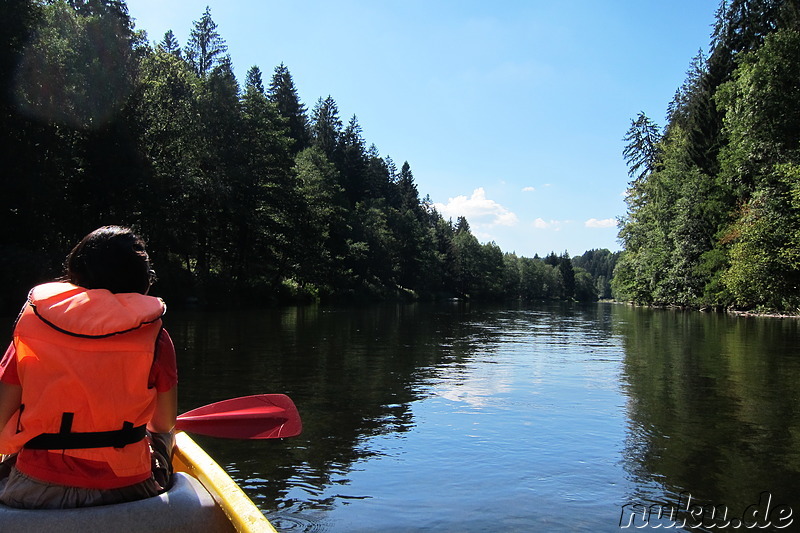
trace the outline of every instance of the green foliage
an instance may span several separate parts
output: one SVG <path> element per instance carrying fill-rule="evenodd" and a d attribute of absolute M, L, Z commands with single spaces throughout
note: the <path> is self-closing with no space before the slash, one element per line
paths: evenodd
<path fill-rule="evenodd" d="M 506 254 L 494 243 L 480 243 L 463 216 L 455 224 L 439 215 L 429 197 L 421 198 L 409 162 L 397 166 L 366 141 L 355 114 L 343 128 L 334 98 L 320 98 L 308 118 L 286 65 L 279 65 L 266 88 L 259 66 L 250 67 L 241 89 L 223 40 L 208 8 L 194 24 L 187 44 L 182 50 L 171 30 L 151 46 L 133 25 L 123 0 L 17 1 L 6 2 L 0 29 L 0 110 L 5 194 L 0 197 L 0 251 L 6 260 L 0 272 L 5 290 L 0 296 L 0 306 L 15 307 L 31 284 L 58 275 L 64 252 L 87 232 L 103 224 L 132 225 L 147 238 L 161 282 L 153 289 L 165 297 L 211 303 L 261 302 L 281 299 L 465 297 L 476 299 L 595 299 L 595 286 L 606 287 L 609 276 L 575 268 L 567 253 L 555 257 L 553 263 Z"/>
<path fill-rule="evenodd" d="M 247 91 L 253 91 L 259 93 L 263 95 L 265 93 L 265 89 L 263 83 L 261 69 L 257 66 L 253 66 L 247 71 L 245 86 Z"/>
<path fill-rule="evenodd" d="M 179 44 L 172 31 L 173 30 L 168 30 L 165 34 L 162 40 L 158 45 L 159 50 L 175 56 L 179 58 L 181 57 L 181 52 Z"/>
<path fill-rule="evenodd" d="M 19 109 L 43 121 L 65 124 L 77 128 L 97 128 L 108 123 L 120 110 L 131 93 L 134 68 L 132 46 L 134 37 L 130 30 L 128 19 L 100 15 L 82 16 L 63 2 L 55 2 L 43 8 L 44 19 L 37 32 L 27 43 L 16 73 L 14 90 L 16 103 Z"/>
<path fill-rule="evenodd" d="M 359 202 L 364 200 L 367 196 L 366 186 L 367 156 L 361 127 L 358 123 L 357 118 L 354 114 L 341 136 L 340 143 L 340 162 L 339 166 L 344 179 L 342 184 L 350 206 L 354 206 Z"/>
<path fill-rule="evenodd" d="M 344 235 L 346 211 L 343 205 L 342 191 L 338 185 L 338 173 L 334 166 L 318 148 L 309 148 L 296 155 L 294 171 L 297 179 L 301 201 L 297 214 L 297 239 L 301 244 L 295 257 L 293 276 L 301 284 L 312 284 L 320 288 L 323 292 L 333 293 L 333 284 L 337 282 L 337 263 L 343 260 L 344 248 Z"/>
<path fill-rule="evenodd" d="M 335 162 L 339 160 L 339 155 L 340 137 L 342 133 L 342 124 L 339 114 L 338 107 L 333 99 L 330 95 L 326 98 L 319 98 L 312 112 L 311 121 L 311 137 L 313 146 L 317 147 L 330 159 Z"/>
<path fill-rule="evenodd" d="M 722 280 L 732 295 L 734 303 L 739 307 L 750 308 L 755 307 L 796 311 L 800 311 L 800 223 L 800 166 L 788 164 L 777 167 L 774 185 L 760 188 L 743 207 L 731 230 L 730 267 L 723 273 Z"/>
<path fill-rule="evenodd" d="M 507 284 L 506 277 L 507 264 L 503 254 L 499 247 L 494 243 L 480 244 L 474 236 L 468 230 L 462 230 L 454 235 L 453 239 L 456 261 L 455 281 L 459 295 L 469 298 L 501 298 L 505 295 L 503 291 Z"/>
<path fill-rule="evenodd" d="M 194 22 L 194 27 L 190 34 L 189 41 L 185 49 L 185 56 L 188 63 L 198 76 L 203 77 L 212 71 L 213 67 L 224 58 L 227 46 L 217 31 L 217 25 L 211 17 L 210 8 L 208 6 L 199 20 Z"/>
<path fill-rule="evenodd" d="M 310 136 L 305 106 L 300 101 L 291 74 L 286 65 L 282 64 L 275 68 L 268 92 L 268 97 L 270 101 L 276 104 L 279 113 L 288 123 L 288 135 L 293 141 L 291 147 L 294 154 L 309 146 Z"/>
<path fill-rule="evenodd" d="M 593 292 L 594 296 L 589 299 L 612 299 L 612 293 L 611 281 L 614 275 L 615 268 L 621 252 L 611 252 L 606 249 L 600 249 L 598 250 L 590 250 L 581 255 L 572 258 L 572 263 L 575 268 L 576 274 L 576 299 L 585 300 L 588 295 L 580 285 L 577 278 L 579 269 L 586 272 L 590 277 L 594 286 Z"/>
<path fill-rule="evenodd" d="M 629 167 L 629 175 L 639 178 L 654 170 L 657 159 L 657 153 L 660 136 L 657 125 L 652 122 L 643 112 L 638 115 L 636 119 L 631 121 L 631 126 L 623 140 L 627 142 L 623 155 Z"/>
<path fill-rule="evenodd" d="M 144 158 L 149 162 L 143 174 L 147 184 L 142 193 L 146 210 L 142 219 L 154 221 L 147 226 L 151 249 L 167 252 L 160 255 L 159 276 L 165 285 L 176 287 L 180 283 L 179 293 L 189 292 L 191 288 L 182 272 L 190 272 L 195 263 L 196 245 L 193 236 L 197 231 L 196 211 L 202 184 L 199 179 L 202 146 L 193 141 L 200 136 L 199 107 L 200 83 L 187 64 L 171 53 L 159 51 L 143 59 L 139 68 L 138 97 L 133 108 L 138 120 L 139 145 Z"/>
<path fill-rule="evenodd" d="M 795 195 L 800 157 L 800 40 L 796 4 L 778 1 L 736 0 L 722 3 L 716 20 L 711 57 L 696 56 L 685 82 L 670 105 L 665 135 L 658 141 L 656 160 L 631 183 L 627 197 L 628 209 L 619 234 L 625 248 L 616 269 L 612 287 L 615 297 L 647 304 L 690 306 L 729 306 L 797 311 L 798 307 L 798 236 L 800 217 Z M 635 164 L 643 159 L 641 148 L 633 151 Z"/>
<path fill-rule="evenodd" d="M 769 36 L 763 46 L 757 51 L 744 56 L 731 81 L 720 87 L 717 98 L 725 112 L 725 125 L 730 141 L 722 156 L 722 175 L 731 182 L 748 184 L 749 188 L 744 195 L 760 187 L 771 174 L 774 167 L 777 163 L 798 161 L 800 154 L 800 130 L 797 126 L 800 116 L 800 34 L 796 31 L 782 31 Z"/>
<path fill-rule="evenodd" d="M 578 267 L 574 272 L 575 287 L 574 292 L 576 300 L 585 302 L 597 300 L 597 292 L 594 280 L 588 272 Z"/>

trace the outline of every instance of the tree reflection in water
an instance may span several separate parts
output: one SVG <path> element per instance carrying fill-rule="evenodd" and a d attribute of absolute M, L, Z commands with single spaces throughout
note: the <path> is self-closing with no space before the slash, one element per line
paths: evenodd
<path fill-rule="evenodd" d="M 625 445 L 624 465 L 636 487 L 628 501 L 678 503 L 682 493 L 690 493 L 695 501 L 725 506 L 736 516 L 757 501 L 762 491 L 769 491 L 775 500 L 800 511 L 800 407 L 798 391 L 800 380 L 800 348 L 797 320 L 735 316 L 666 310 L 637 309 L 615 305 L 615 330 L 624 340 L 625 353 L 623 379 L 628 399 L 629 430 Z"/>

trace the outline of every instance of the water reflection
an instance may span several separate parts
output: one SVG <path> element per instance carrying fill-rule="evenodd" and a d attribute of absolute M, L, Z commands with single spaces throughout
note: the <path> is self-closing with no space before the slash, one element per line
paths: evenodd
<path fill-rule="evenodd" d="M 800 409 L 797 385 L 800 381 L 800 350 L 797 321 L 644 309 L 615 306 L 615 330 L 624 340 L 625 354 L 623 379 L 628 397 L 629 432 L 625 443 L 624 465 L 635 485 L 629 501 L 664 501 L 677 504 L 682 491 L 702 502 L 725 506 L 736 515 L 758 502 L 761 491 L 769 491 L 776 502 L 787 503 L 800 513 Z"/>
<path fill-rule="evenodd" d="M 384 452 L 366 446 L 368 440 L 378 435 L 405 433 L 415 426 L 408 406 L 430 393 L 429 385 L 437 380 L 437 368 L 447 368 L 451 382 L 458 382 L 458 373 L 477 348 L 490 346 L 497 334 L 483 319 L 469 320 L 470 310 L 464 305 L 436 307 L 409 305 L 353 309 L 335 309 L 312 306 L 243 313 L 181 313 L 167 325 L 179 350 L 181 410 L 229 397 L 266 392 L 284 392 L 294 399 L 304 420 L 304 434 L 285 442 L 262 443 L 200 439 L 221 462 L 231 465 L 229 470 L 247 480 L 244 488 L 256 488 L 256 501 L 269 511 L 276 501 L 299 512 L 309 505 L 323 510 L 333 503 L 324 495 L 328 486 L 346 485 L 354 463 Z"/>
<path fill-rule="evenodd" d="M 731 317 L 723 315 L 637 309 L 619 305 L 550 304 L 527 307 L 448 305 L 385 305 L 362 308 L 306 307 L 231 313 L 173 313 L 167 325 L 179 350 L 181 410 L 229 397 L 266 392 L 284 392 L 294 399 L 304 419 L 304 434 L 282 442 L 199 440 L 233 475 L 275 523 L 286 530 L 371 531 L 401 524 L 407 530 L 617 531 L 621 505 L 631 502 L 678 503 L 682 492 L 690 491 L 694 498 L 740 511 L 757 502 L 762 490 L 799 511 L 797 474 L 800 467 L 800 427 L 797 385 L 800 380 L 800 349 L 798 321 Z"/>

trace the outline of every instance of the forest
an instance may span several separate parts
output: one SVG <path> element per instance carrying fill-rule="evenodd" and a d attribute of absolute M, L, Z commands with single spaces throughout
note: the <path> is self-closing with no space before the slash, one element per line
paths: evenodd
<path fill-rule="evenodd" d="M 594 300 L 611 297 L 611 279 L 618 253 L 596 249 L 571 259 L 567 253 L 529 258 L 503 252 L 494 242 L 479 243 L 465 218 L 445 220 L 428 198 L 420 196 L 409 162 L 399 164 L 366 141 L 357 117 L 341 118 L 334 98 L 322 96 L 309 108 L 300 100 L 288 66 L 280 64 L 266 77 L 258 66 L 251 66 L 242 85 L 233 73 L 233 59 L 208 7 L 192 24 L 188 43 L 179 43 L 171 30 L 158 40 L 150 40 L 145 31 L 134 27 L 124 0 L 5 0 L 0 32 L 0 148 L 3 160 L 0 218 L 0 309 L 18 308 L 31 285 L 61 275 L 64 256 L 83 235 L 104 224 L 131 225 L 146 238 L 159 280 L 153 291 L 175 303 L 192 302 L 211 305 L 309 301 L 458 298 Z"/>
<path fill-rule="evenodd" d="M 692 61 L 685 80 L 668 106 L 663 128 L 643 113 L 631 121 L 624 152 L 631 179 L 626 199 L 627 211 L 620 221 L 620 239 L 624 247 L 611 282 L 615 299 L 648 305 L 797 313 L 800 309 L 800 73 L 800 3 L 796 0 L 728 0 L 721 2 L 715 18 L 708 54 L 701 50 Z"/>

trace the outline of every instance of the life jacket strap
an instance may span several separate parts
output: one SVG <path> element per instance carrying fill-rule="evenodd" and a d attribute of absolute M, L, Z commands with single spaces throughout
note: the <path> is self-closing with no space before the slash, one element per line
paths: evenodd
<path fill-rule="evenodd" d="M 146 425 L 134 427 L 132 422 L 124 422 L 122 429 L 117 430 L 94 432 L 72 432 L 71 428 L 75 413 L 64 412 L 62 416 L 61 426 L 58 433 L 43 433 L 29 440 L 24 447 L 30 449 L 58 450 L 100 448 L 108 447 L 119 448 L 141 441 L 146 435 Z"/>

